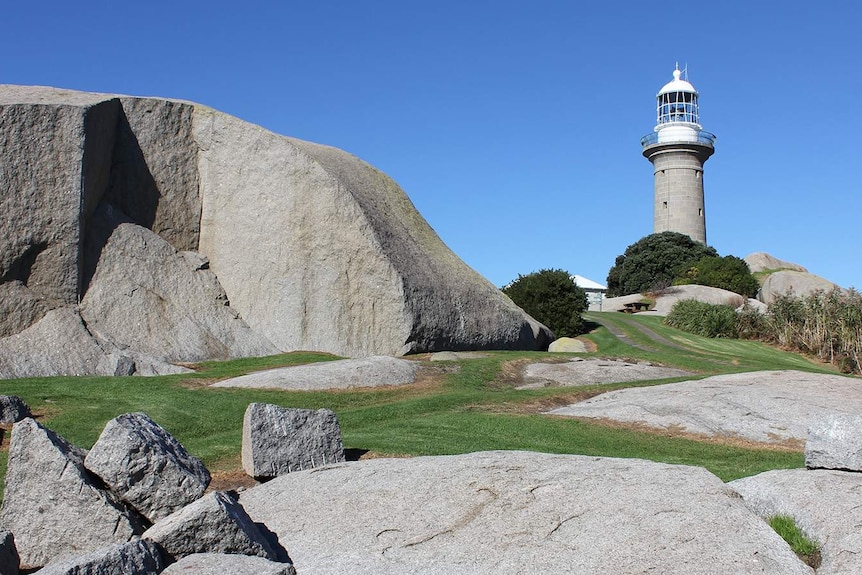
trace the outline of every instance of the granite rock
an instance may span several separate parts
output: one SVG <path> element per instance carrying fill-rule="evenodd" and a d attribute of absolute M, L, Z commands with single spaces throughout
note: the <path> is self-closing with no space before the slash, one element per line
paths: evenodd
<path fill-rule="evenodd" d="M 92 551 L 112 543 L 127 541 L 144 530 L 140 519 L 106 491 L 102 490 L 95 479 L 83 466 L 84 452 L 29 417 L 13 425 L 3 503 L 0 512 L 0 524 L 14 533 L 16 546 L 23 566 L 34 567 L 42 566 L 67 555 Z"/>
<path fill-rule="evenodd" d="M 830 414 L 812 419 L 809 425 L 808 435 L 805 447 L 805 463 L 808 468 L 836 469 L 854 471 L 862 471 L 862 415 L 856 414 Z"/>
<path fill-rule="evenodd" d="M 270 478 L 287 473 L 345 461 L 341 432 L 336 415 L 329 409 L 312 410 L 280 407 L 272 404 L 252 403 L 247 408 L 243 420 L 242 465 L 247 474 L 256 478 Z"/>
<path fill-rule="evenodd" d="M 297 575 L 293 565 L 289 563 L 274 562 L 260 557 L 234 554 L 199 553 L 186 556 L 162 571 L 162 575 L 223 575 L 228 573 L 232 575 Z"/>
<path fill-rule="evenodd" d="M 188 453 L 180 443 L 164 429 L 143 413 L 129 413 L 117 417 L 108 422 L 100 436 L 83 461 L 86 468 L 101 478 L 111 491 L 150 521 L 154 522 L 173 513 L 202 496 L 210 481 L 210 474 L 201 461 Z"/>
<path fill-rule="evenodd" d="M 39 575 L 158 575 L 164 569 L 164 561 L 158 548 L 153 542 L 137 539 L 126 543 L 111 545 L 85 554 L 68 557 L 60 561 L 52 563 L 39 570 Z"/>

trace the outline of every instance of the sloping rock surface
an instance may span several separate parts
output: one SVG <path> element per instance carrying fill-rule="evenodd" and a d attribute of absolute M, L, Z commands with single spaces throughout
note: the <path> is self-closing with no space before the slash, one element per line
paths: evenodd
<path fill-rule="evenodd" d="M 158 575 L 164 567 L 164 561 L 157 546 L 152 542 L 138 539 L 124 544 L 116 544 L 82 555 L 74 556 L 46 566 L 37 572 L 41 575 Z"/>
<path fill-rule="evenodd" d="M 125 542 L 143 531 L 138 518 L 107 493 L 99 488 L 93 478 L 83 465 L 84 452 L 28 417 L 13 426 L 2 508 L 0 512 L 0 525 L 13 532 L 22 566 L 42 566 L 66 555 L 92 551 L 114 542 Z"/>
<path fill-rule="evenodd" d="M 776 270 L 790 270 L 803 272 L 807 272 L 807 269 L 800 265 L 782 260 L 764 252 L 755 252 L 743 258 L 748 265 L 752 273 Z"/>
<path fill-rule="evenodd" d="M 849 414 L 862 413 L 862 396 L 858 393 L 860 380 L 856 378 L 825 374 L 790 371 L 765 371 L 723 375 L 664 385 L 611 391 L 576 404 L 552 410 L 550 414 L 592 418 L 604 418 L 647 425 L 661 429 L 676 428 L 692 433 L 746 438 L 753 441 L 774 443 L 789 442 L 801 447 L 807 436 L 809 420 L 831 413 Z"/>
<path fill-rule="evenodd" d="M 95 272 L 86 295 L 80 305 L 81 315 L 90 331 L 111 342 L 142 352 L 166 362 L 193 361 L 276 354 L 279 350 L 265 338 L 253 332 L 234 310 L 227 306 L 227 298 L 206 260 L 193 252 L 179 252 L 166 241 L 148 229 L 131 223 L 108 205 L 97 210 L 89 233 L 100 238 L 92 240 L 103 245 Z"/>
<path fill-rule="evenodd" d="M 84 301 L 81 313 L 101 344 L 159 360 L 183 361 L 297 350 L 326 351 L 348 356 L 391 355 L 447 349 L 546 349 L 552 335 L 452 253 L 416 211 L 404 192 L 386 175 L 343 151 L 281 136 L 197 104 L 163 99 L 80 93 L 43 87 L 0 86 L 0 259 L 0 338 L 20 334 L 44 320 L 52 310 Z M 38 358 L 39 350 L 9 348 L 0 342 L 0 363 L 16 363 L 16 370 L 0 371 L 0 377 L 77 373 L 112 375 L 118 370 L 107 361 L 72 361 L 74 369 Z M 167 245 L 180 252 L 198 251 L 198 261 L 211 261 L 213 276 L 204 267 L 184 269 Z M 125 222 L 152 231 L 152 236 L 124 225 L 100 234 L 105 211 L 123 215 Z M 66 332 L 50 332 L 50 347 L 67 349 L 70 355 L 84 350 L 66 344 Z M 120 373 L 136 366 L 124 361 Z"/>
<path fill-rule="evenodd" d="M 749 299 L 728 290 L 708 286 L 696 285 L 681 285 L 670 287 L 664 290 L 657 296 L 654 311 L 660 315 L 667 315 L 678 301 L 687 300 L 694 300 L 715 305 L 727 305 L 735 309 L 745 304 Z"/>
<path fill-rule="evenodd" d="M 415 362 L 386 356 L 374 356 L 368 358 L 328 361 L 261 371 L 215 383 L 212 387 L 266 388 L 288 390 L 311 390 L 344 389 L 356 387 L 371 387 L 387 385 L 401 385 L 414 382 L 419 365 Z"/>
<path fill-rule="evenodd" d="M 549 331 L 525 314 L 489 282 L 470 269 L 445 246 L 394 181 L 361 160 L 334 148 L 282 137 L 224 114 L 198 108 L 195 114 L 195 139 L 200 148 L 199 168 L 203 198 L 200 249 L 208 256 L 233 305 L 250 325 L 281 348 L 326 351 L 345 356 L 390 355 L 437 350 L 502 349 L 544 349 L 551 340 Z"/>
<path fill-rule="evenodd" d="M 163 519 L 143 533 L 142 538 L 156 542 L 173 561 L 194 553 L 231 553 L 258 556 L 274 560 L 281 556 L 232 495 L 225 492 L 213 492 Z"/>
<path fill-rule="evenodd" d="M 291 564 L 274 562 L 260 557 L 231 554 L 201 553 L 186 556 L 162 571 L 162 575 L 296 575 L 296 571 Z"/>
<path fill-rule="evenodd" d="M 621 360 L 607 359 L 584 359 L 578 358 L 572 361 L 563 363 L 536 363 L 528 364 L 524 369 L 525 379 L 545 381 L 565 386 L 578 386 L 690 376 L 694 374 L 687 371 L 645 363 L 635 363 Z"/>
<path fill-rule="evenodd" d="M 790 515 L 806 535 L 821 544 L 822 563 L 817 571 L 818 575 L 848 575 L 862 573 L 862 531 L 858 528 L 862 521 L 862 476 L 857 473 L 828 470 L 793 469 L 772 471 L 730 482 L 728 486 L 737 491 L 751 509 L 764 518 L 776 515 Z"/>
<path fill-rule="evenodd" d="M 107 423 L 99 438 L 85 457 L 84 464 L 89 470 L 99 476 L 112 491 L 152 522 L 167 516 L 202 496 L 210 481 L 210 474 L 201 461 L 188 453 L 174 437 L 143 413 L 128 413 L 113 419 Z"/>
<path fill-rule="evenodd" d="M 821 277 L 809 273 L 797 271 L 779 271 L 769 275 L 764 281 L 758 294 L 758 299 L 767 304 L 771 304 L 780 296 L 789 295 L 799 297 L 805 297 L 818 290 L 828 292 L 839 287 L 835 284 Z"/>
<path fill-rule="evenodd" d="M 136 373 L 143 375 L 151 375 L 190 372 L 185 368 L 166 363 L 135 350 L 119 348 L 108 342 L 101 341 L 88 330 L 74 306 L 65 306 L 51 310 L 35 324 L 19 333 L 0 339 L 0 379 L 61 375 L 129 375 Z"/>
<path fill-rule="evenodd" d="M 812 571 L 798 560 L 786 544 L 717 478 L 702 468 L 669 465 L 631 459 L 615 459 L 519 452 L 488 452 L 463 455 L 363 461 L 286 475 L 241 493 L 241 501 L 254 521 L 266 523 L 289 550 L 297 572 L 307 575 L 352 573 L 450 575 L 517 573 L 661 573 L 665 575 L 754 574 L 811 575 Z"/>

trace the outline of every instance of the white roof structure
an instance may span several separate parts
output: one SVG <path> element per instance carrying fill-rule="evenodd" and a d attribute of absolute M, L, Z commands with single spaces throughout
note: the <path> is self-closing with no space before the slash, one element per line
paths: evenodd
<path fill-rule="evenodd" d="M 571 276 L 576 285 L 582 289 L 589 290 L 606 291 L 608 287 L 594 281 L 584 277 L 576 274 L 576 275 Z"/>
<path fill-rule="evenodd" d="M 668 93 L 679 92 L 698 94 L 695 88 L 688 81 L 680 79 L 681 73 L 677 66 L 673 73 L 674 79 L 663 86 L 656 96 Z"/>

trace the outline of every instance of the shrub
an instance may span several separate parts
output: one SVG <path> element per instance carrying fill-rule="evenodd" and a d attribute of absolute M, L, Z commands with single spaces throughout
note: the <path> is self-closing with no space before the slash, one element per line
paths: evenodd
<path fill-rule="evenodd" d="M 607 296 L 612 297 L 653 291 L 658 287 L 671 285 L 674 279 L 688 269 L 703 257 L 714 257 L 718 255 L 715 249 L 695 241 L 685 234 L 667 231 L 646 236 L 628 247 L 623 254 L 617 257 L 614 265 L 609 271 L 607 281 L 608 289 Z"/>
<path fill-rule="evenodd" d="M 552 330 L 557 337 L 573 337 L 585 332 L 585 325 L 581 315 L 588 307 L 586 293 L 574 283 L 569 273 L 560 269 L 545 269 L 524 276 L 520 276 L 501 290 L 517 305 L 534 318 Z"/>
<path fill-rule="evenodd" d="M 681 276 L 677 277 L 674 283 L 681 284 L 696 284 L 719 288 L 734 292 L 746 297 L 754 297 L 759 289 L 759 283 L 751 272 L 747 263 L 742 259 L 731 255 L 722 257 L 712 256 L 702 258 L 684 272 Z"/>
<path fill-rule="evenodd" d="M 676 302 L 664 321 L 666 325 L 705 337 L 727 337 L 734 338 L 737 334 L 737 315 L 734 309 L 726 305 L 715 305 L 693 300 L 683 300 Z"/>

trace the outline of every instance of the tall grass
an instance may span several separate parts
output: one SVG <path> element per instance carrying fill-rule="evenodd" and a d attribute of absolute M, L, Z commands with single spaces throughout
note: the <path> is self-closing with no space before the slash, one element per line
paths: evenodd
<path fill-rule="evenodd" d="M 855 290 L 835 289 L 829 292 L 817 291 L 803 298 L 790 294 L 779 297 L 769 305 L 765 314 L 748 308 L 737 312 L 728 307 L 692 301 L 679 301 L 665 319 L 666 324 L 688 332 L 711 337 L 739 337 L 773 343 L 785 349 L 814 356 L 837 367 L 845 373 L 862 374 L 862 295 Z"/>

